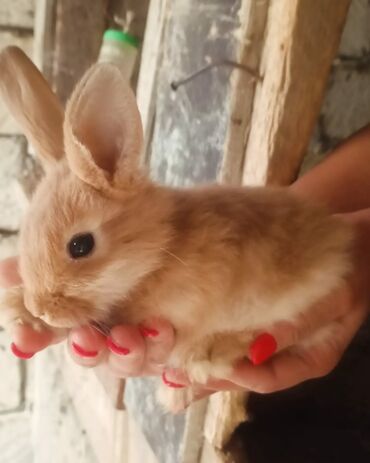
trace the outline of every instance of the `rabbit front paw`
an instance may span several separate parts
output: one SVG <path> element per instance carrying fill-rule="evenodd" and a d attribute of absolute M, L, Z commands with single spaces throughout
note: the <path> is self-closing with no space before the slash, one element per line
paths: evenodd
<path fill-rule="evenodd" d="M 183 411 L 191 404 L 194 399 L 194 391 L 192 387 L 172 388 L 161 384 L 157 390 L 157 400 L 163 407 L 165 411 L 170 412 L 175 414 L 179 413 Z"/>
<path fill-rule="evenodd" d="M 206 384 L 210 377 L 217 378 L 227 378 L 232 373 L 233 365 L 228 359 L 219 358 L 214 358 L 195 358 L 187 362 L 186 371 L 191 382 L 202 384 Z"/>
<path fill-rule="evenodd" d="M 209 377 L 223 379 L 227 379 L 231 375 L 235 363 L 239 360 L 246 356 L 246 352 L 252 337 L 247 333 L 233 334 L 216 334 L 198 345 L 197 349 L 188 357 L 185 363 L 186 371 L 191 381 L 202 384 L 206 383 Z"/>
<path fill-rule="evenodd" d="M 24 304 L 24 294 L 22 285 L 5 290 L 0 299 L 0 325 L 6 329 L 19 325 L 25 324 L 30 326 L 37 331 L 41 331 L 45 324 L 39 319 L 33 316 L 26 308 Z"/>

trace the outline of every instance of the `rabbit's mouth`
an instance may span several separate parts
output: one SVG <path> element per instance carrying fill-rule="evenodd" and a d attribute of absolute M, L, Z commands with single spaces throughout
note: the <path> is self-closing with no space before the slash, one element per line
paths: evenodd
<path fill-rule="evenodd" d="M 130 323 L 129 319 L 125 315 L 125 311 L 120 307 L 115 306 L 117 305 L 113 305 L 107 308 L 106 308 L 104 316 L 99 318 L 90 319 L 88 324 L 96 330 L 105 336 L 107 336 L 110 334 L 110 330 L 116 325 L 123 324 L 123 323 L 128 324 Z"/>
<path fill-rule="evenodd" d="M 92 308 L 90 303 L 84 299 L 66 295 L 62 293 L 53 293 L 45 292 L 33 293 L 26 290 L 24 296 L 25 305 L 28 311 L 35 317 L 40 319 L 48 325 L 54 328 L 65 328 L 69 329 L 88 324 L 94 312 L 94 308 Z"/>
<path fill-rule="evenodd" d="M 106 323 L 102 321 L 90 321 L 89 325 L 94 329 L 99 332 L 105 336 L 108 336 L 110 332 L 111 328 L 111 326 Z"/>
<path fill-rule="evenodd" d="M 48 325 L 54 328 L 61 328 L 70 329 L 75 328 L 84 324 L 86 324 L 80 319 L 78 319 L 74 317 L 69 316 L 67 317 L 53 317 L 46 313 L 46 314 L 41 315 L 38 317 Z"/>

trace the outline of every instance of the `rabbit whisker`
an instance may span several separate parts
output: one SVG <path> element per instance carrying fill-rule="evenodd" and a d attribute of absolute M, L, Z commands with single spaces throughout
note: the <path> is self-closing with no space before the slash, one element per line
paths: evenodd
<path fill-rule="evenodd" d="M 95 321 L 91 321 L 89 325 L 89 327 L 91 330 L 95 330 L 99 332 L 105 336 L 109 335 L 110 329 L 107 325 L 102 322 Z"/>
<path fill-rule="evenodd" d="M 188 266 L 185 262 L 176 255 L 173 253 L 164 248 L 158 248 L 162 251 L 174 258 L 181 263 L 186 267 Z"/>

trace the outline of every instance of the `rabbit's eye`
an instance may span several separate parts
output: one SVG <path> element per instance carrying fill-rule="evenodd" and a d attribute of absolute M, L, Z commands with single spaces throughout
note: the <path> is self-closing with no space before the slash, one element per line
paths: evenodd
<path fill-rule="evenodd" d="M 73 259 L 77 259 L 81 257 L 85 257 L 91 253 L 94 247 L 95 243 L 93 235 L 89 233 L 82 234 L 76 235 L 72 238 L 68 244 L 68 251 L 70 255 Z"/>

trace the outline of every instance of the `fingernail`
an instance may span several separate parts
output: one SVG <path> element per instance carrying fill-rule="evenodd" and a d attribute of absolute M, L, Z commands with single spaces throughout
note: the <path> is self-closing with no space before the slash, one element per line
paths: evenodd
<path fill-rule="evenodd" d="M 76 343 L 74 342 L 72 342 L 72 347 L 76 354 L 82 357 L 91 358 L 95 357 L 98 355 L 98 351 L 89 351 L 84 349 Z"/>
<path fill-rule="evenodd" d="M 114 353 L 118 354 L 119 355 L 127 355 L 131 352 L 130 351 L 128 348 L 122 347 L 117 345 L 109 335 L 106 339 L 106 343 L 108 348 Z"/>
<path fill-rule="evenodd" d="M 139 330 L 143 337 L 151 337 L 149 338 L 155 337 L 159 335 L 159 331 L 153 328 L 150 328 L 143 325 L 139 325 Z"/>
<path fill-rule="evenodd" d="M 162 374 L 162 379 L 165 385 L 169 386 L 167 387 L 178 388 L 184 388 L 185 386 L 185 385 L 172 382 L 167 379 L 166 374 L 164 371 Z"/>
<path fill-rule="evenodd" d="M 254 365 L 258 365 L 264 362 L 272 356 L 276 351 L 277 347 L 277 343 L 275 339 L 271 334 L 267 333 L 263 333 L 256 338 L 252 344 L 249 351 L 251 360 Z"/>
<path fill-rule="evenodd" d="M 11 350 L 13 354 L 19 358 L 24 359 L 29 359 L 33 357 L 35 353 L 26 353 L 22 351 L 17 347 L 15 343 L 11 343 Z"/>

